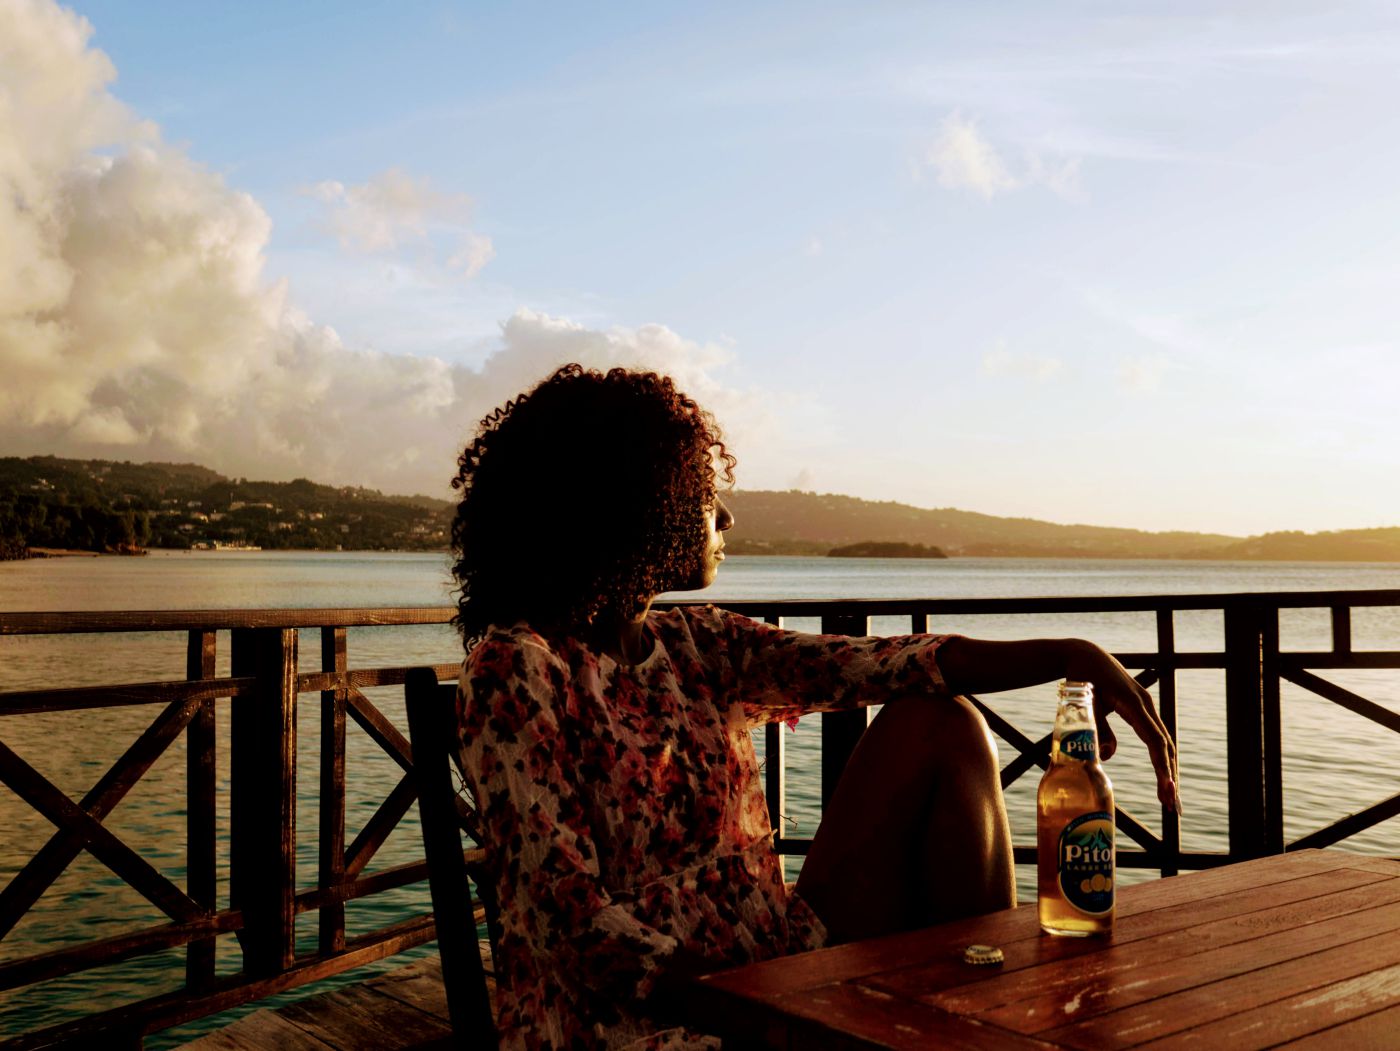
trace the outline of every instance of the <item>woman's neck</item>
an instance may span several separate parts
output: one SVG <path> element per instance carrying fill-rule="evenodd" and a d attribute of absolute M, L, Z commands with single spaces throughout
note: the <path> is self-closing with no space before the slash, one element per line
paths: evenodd
<path fill-rule="evenodd" d="M 651 603 L 648 599 L 638 611 L 631 615 L 605 614 L 596 618 L 585 635 L 586 640 L 595 651 L 606 654 L 621 664 L 639 664 L 649 655 L 645 621 Z"/>

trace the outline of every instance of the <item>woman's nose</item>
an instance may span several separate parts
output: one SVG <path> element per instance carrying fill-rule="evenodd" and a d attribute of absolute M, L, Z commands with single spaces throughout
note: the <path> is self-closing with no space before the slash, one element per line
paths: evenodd
<path fill-rule="evenodd" d="M 722 501 L 717 500 L 716 517 L 716 525 L 715 527 L 717 531 L 724 531 L 732 528 L 735 523 L 734 515 Z"/>

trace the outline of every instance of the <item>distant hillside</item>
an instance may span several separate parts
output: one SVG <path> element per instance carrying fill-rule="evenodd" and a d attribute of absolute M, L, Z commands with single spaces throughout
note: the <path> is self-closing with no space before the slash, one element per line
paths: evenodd
<path fill-rule="evenodd" d="M 846 496 L 795 491 L 738 491 L 724 497 L 737 520 L 728 547 L 738 553 L 789 553 L 794 540 L 809 550 L 867 542 L 874 538 L 934 546 L 953 556 L 999 556 L 1132 558 L 1217 557 L 1211 552 L 1242 541 L 1240 537 L 1188 532 L 1159 532 L 1085 525 L 1064 525 L 1024 518 L 1005 518 L 954 509 L 922 509 L 890 501 L 878 502 Z"/>
<path fill-rule="evenodd" d="M 739 490 L 724 496 L 737 521 L 726 547 L 735 554 L 819 554 L 839 546 L 871 542 L 871 538 L 934 546 L 953 556 L 1120 558 L 1169 558 L 1235 560 L 1338 561 L 1400 561 L 1400 527 L 1312 533 L 1278 532 L 1249 538 L 1179 531 L 1158 532 L 1085 525 L 1063 525 L 1025 518 L 1004 518 L 954 509 L 922 509 L 889 501 L 879 502 L 834 494 Z"/>
<path fill-rule="evenodd" d="M 447 547 L 453 504 L 423 496 L 395 496 L 364 488 L 324 486 L 302 478 L 287 483 L 231 479 L 199 465 L 0 457 L 0 558 L 25 556 L 29 549 L 46 547 L 106 551 L 223 546 L 299 549 L 443 550 Z M 1400 561 L 1400 527 L 1316 533 L 1278 532 L 1247 538 L 1191 532 L 1158 532 L 1000 517 L 947 508 L 929 509 L 831 494 L 740 490 L 724 496 L 738 522 L 725 543 L 729 554 L 825 555 L 840 547 L 873 552 L 883 545 L 936 548 L 950 556 L 1237 559 L 1241 560 Z"/>
<path fill-rule="evenodd" d="M 1295 531 L 1276 532 L 1248 538 L 1213 550 L 1208 554 L 1189 554 L 1185 557 L 1195 557 L 1249 560 L 1325 561 L 1400 561 L 1400 526 L 1307 534 Z"/>
<path fill-rule="evenodd" d="M 231 479 L 198 465 L 69 460 L 54 457 L 0 458 L 0 557 L 23 557 L 32 547 L 138 553 L 142 548 L 251 547 L 286 549 L 435 550 L 445 549 L 453 504 L 425 497 L 394 497 L 364 488 L 323 486 L 301 478 L 287 483 Z"/>

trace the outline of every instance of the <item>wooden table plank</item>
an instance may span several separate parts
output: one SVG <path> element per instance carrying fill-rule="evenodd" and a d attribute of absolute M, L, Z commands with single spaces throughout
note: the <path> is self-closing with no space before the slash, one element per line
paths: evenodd
<path fill-rule="evenodd" d="M 814 1046 L 868 1047 L 904 1051 L 925 1051 L 932 1047 L 945 1051 L 1034 1051 L 1053 1047 L 1038 1039 L 1008 1032 L 923 1004 L 848 983 L 840 983 L 776 999 L 775 1005 L 785 1010 L 790 1019 L 783 1046 L 798 1049 Z"/>
<path fill-rule="evenodd" d="M 1130 1047 L 1155 1039 L 1165 1046 L 1263 1047 L 1311 1034 L 1351 1032 L 1359 1041 L 1387 1036 L 1400 1048 L 1400 1030 L 1384 1030 L 1400 1019 L 1400 861 L 1310 849 L 1123 889 L 1113 934 L 1105 940 L 1043 937 L 1032 906 L 913 932 L 769 961 L 698 979 L 687 1017 L 700 1028 L 719 1026 L 725 1036 L 778 1048 L 927 1047 Z M 1000 946 L 1007 957 L 1001 966 L 973 966 L 962 960 L 962 948 L 976 941 Z M 1282 1009 L 1286 1020 L 1270 1029 L 1269 1018 Z"/>
<path fill-rule="evenodd" d="M 873 941 L 837 946 L 711 974 L 699 980 L 710 992 L 771 995 L 866 977 L 873 973 L 894 969 L 936 938 L 938 947 L 960 960 L 962 948 L 972 942 L 989 942 L 999 945 L 1028 939 L 1045 946 L 1044 953 L 1078 955 L 1094 951 L 1098 944 L 1094 939 L 1042 938 L 1034 910 L 1024 908 L 948 923 L 930 931 L 914 931 Z M 1241 886 L 1267 886 L 1351 866 L 1353 856 L 1334 851 L 1308 850 L 1137 885 L 1120 903 L 1117 919 L 1121 922 L 1137 914 L 1174 906 L 1194 906 L 1207 898 L 1237 893 Z"/>
<path fill-rule="evenodd" d="M 1012 974 L 969 990 L 957 989 L 924 997 L 927 1002 L 980 1017 L 1019 1031 L 1036 1032 L 1067 1021 L 1063 1009 L 1071 1003 L 1080 1018 L 1295 957 L 1400 928 L 1400 880 L 1385 880 L 1380 884 L 1182 929 L 1137 943 L 1109 946 L 1094 955 Z M 1210 964 L 1198 963 L 1208 950 Z"/>
<path fill-rule="evenodd" d="M 1374 970 L 1371 961 L 1352 961 L 1367 969 L 1364 973 L 1232 1015 L 1211 1025 L 1194 1027 L 1191 1031 L 1147 1045 L 1155 1048 L 1174 1047 L 1212 1048 L 1229 1046 L 1232 1051 L 1248 1051 L 1270 1047 L 1285 1041 L 1297 1039 L 1351 1020 L 1365 1017 L 1400 1000 L 1400 963 Z M 1390 1047 L 1400 1046 L 1400 1031 L 1392 1031 Z"/>
<path fill-rule="evenodd" d="M 1041 1033 L 1045 1038 L 1076 1048 L 1126 1048 L 1195 1028 L 1204 1031 L 1208 1025 L 1292 997 L 1309 995 L 1331 983 L 1340 982 L 1400 964 L 1400 916 L 1395 927 L 1383 933 L 1318 952 L 1220 978 L 1221 967 L 1214 965 L 1206 979 L 1192 988 Z M 1196 1046 L 1226 1046 L 1219 1041 Z M 1281 1034 L 1270 1042 L 1276 1043 L 1288 1038 Z M 1194 973 L 1184 976 L 1187 981 L 1198 976 Z M 1213 966 L 1215 953 L 1208 957 Z"/>
<path fill-rule="evenodd" d="M 1115 920 L 1176 906 L 1198 904 L 1206 899 L 1227 896 L 1344 869 L 1376 872 L 1383 876 L 1400 875 L 1400 865 L 1389 871 L 1376 866 L 1395 864 L 1384 859 L 1345 854 L 1339 851 L 1307 850 L 1289 854 L 1271 856 L 1134 885 L 1121 891 Z"/>
<path fill-rule="evenodd" d="M 1289 1046 L 1297 1051 L 1392 1051 L 1400 1040 L 1400 1004 L 1301 1038 Z"/>
<path fill-rule="evenodd" d="M 1400 859 L 1370 856 L 1350 855 L 1352 860 L 1348 863 L 1348 867 L 1359 868 L 1394 876 L 1400 876 Z"/>
<path fill-rule="evenodd" d="M 803 953 L 703 976 L 698 982 L 711 992 L 761 996 L 772 996 L 859 978 L 886 969 L 892 960 L 898 961 L 926 951 L 932 937 L 941 951 L 960 953 L 973 934 L 998 942 L 1028 939 L 1039 930 L 1037 918 L 1023 910 L 1009 910 L 978 918 L 980 926 L 960 922 L 929 930 L 912 931 L 872 941 L 857 942 Z"/>
<path fill-rule="evenodd" d="M 961 961 L 962 944 L 950 945 L 944 957 L 930 964 L 885 971 L 864 982 L 889 992 L 910 997 L 930 996 L 927 1002 L 969 1014 L 1032 999 L 1053 999 L 1063 991 L 1069 997 L 1085 980 L 1121 965 L 1127 958 L 1167 959 L 1191 955 L 1212 944 L 1225 945 L 1295 925 L 1305 917 L 1321 919 L 1400 900 L 1400 882 L 1373 872 L 1339 869 L 1265 886 L 1247 898 L 1237 893 L 1224 893 L 1204 900 L 1129 914 L 1116 923 L 1108 949 L 1100 939 L 1046 938 L 1037 926 L 1023 939 L 998 941 L 1006 960 L 999 968 L 973 968 Z M 1150 941 L 1150 946 L 1129 949 L 1137 941 Z M 1199 936 L 1192 925 L 1207 925 Z"/>

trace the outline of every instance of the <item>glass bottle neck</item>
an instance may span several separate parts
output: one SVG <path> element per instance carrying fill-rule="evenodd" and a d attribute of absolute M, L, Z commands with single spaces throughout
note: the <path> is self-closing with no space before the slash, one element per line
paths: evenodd
<path fill-rule="evenodd" d="M 1097 732 L 1093 713 L 1092 684 L 1066 681 L 1061 683 L 1053 734 L 1052 762 L 1097 762 L 1099 754 Z"/>

